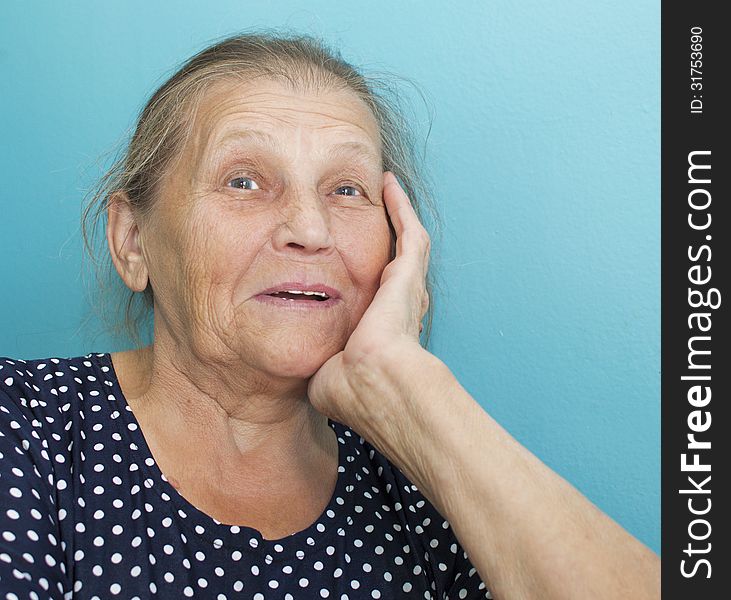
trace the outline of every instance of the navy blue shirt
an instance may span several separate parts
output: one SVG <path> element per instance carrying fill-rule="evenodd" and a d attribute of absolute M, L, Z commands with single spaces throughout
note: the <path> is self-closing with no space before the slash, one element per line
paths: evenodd
<path fill-rule="evenodd" d="M 348 426 L 329 420 L 339 442 L 338 480 L 331 500 L 316 522 L 304 530 L 278 540 L 267 540 L 253 527 L 224 525 L 193 506 L 175 490 L 158 468 L 138 424 L 121 391 L 109 354 L 90 354 L 84 357 L 25 361 L 0 358 L 0 592 L 5 599 L 205 598 L 210 599 L 394 599 L 399 598 L 454 599 L 491 597 L 446 520 L 396 467 Z"/>

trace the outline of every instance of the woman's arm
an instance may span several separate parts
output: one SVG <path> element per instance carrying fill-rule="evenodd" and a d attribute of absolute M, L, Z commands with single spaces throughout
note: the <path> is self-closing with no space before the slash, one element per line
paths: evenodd
<path fill-rule="evenodd" d="M 428 267 L 430 242 L 407 197 L 393 175 L 386 172 L 382 197 L 397 236 L 395 259 L 385 267 L 378 292 L 348 340 L 345 349 L 328 360 L 310 380 L 308 394 L 314 408 L 357 431 L 402 470 L 452 525 L 454 533 L 496 599 L 600 600 L 606 598 L 659 598 L 659 558 L 615 523 L 502 429 L 459 384 L 445 364 L 419 346 L 419 325 L 429 304 L 424 281 Z"/>
<path fill-rule="evenodd" d="M 27 394 L 17 381 L 11 386 L 16 365 L 8 361 L 0 360 L 0 597 L 9 599 L 32 598 L 61 599 L 72 593 L 68 579 L 67 558 L 62 548 L 57 508 L 54 503 L 56 495 L 53 465 L 46 450 L 49 446 L 40 423 L 50 427 L 51 409 L 47 412 L 35 401 L 27 402 L 21 398 Z M 56 420 L 60 412 L 56 409 Z"/>
<path fill-rule="evenodd" d="M 389 353 L 380 353 L 378 363 L 361 364 L 353 381 L 361 380 L 360 390 L 365 394 L 382 394 L 380 417 L 363 426 L 361 433 L 405 473 L 450 523 L 473 564 L 496 599 L 513 599 L 600 600 L 604 598 L 660 598 L 660 558 L 619 526 L 501 428 L 461 386 L 444 363 L 421 348 L 408 347 Z"/>

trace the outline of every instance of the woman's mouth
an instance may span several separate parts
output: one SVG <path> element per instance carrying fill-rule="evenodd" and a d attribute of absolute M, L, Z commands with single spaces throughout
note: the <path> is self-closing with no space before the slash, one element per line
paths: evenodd
<path fill-rule="evenodd" d="M 333 298 L 326 295 L 321 295 L 316 293 L 294 292 L 275 292 L 267 294 L 261 294 L 254 296 L 257 301 L 271 305 L 287 309 L 322 309 L 331 307 L 340 301 L 340 298 Z"/>
<path fill-rule="evenodd" d="M 340 294 L 336 289 L 320 283 L 314 284 L 307 284 L 300 282 L 282 282 L 259 293 L 254 299 L 273 305 L 288 308 L 304 309 L 317 308 L 328 308 L 340 301 Z"/>
<path fill-rule="evenodd" d="M 279 298 L 285 298 L 293 300 L 303 300 L 326 301 L 331 297 L 324 292 L 316 291 L 304 291 L 292 290 L 290 291 L 283 291 L 271 293 L 266 295 Z"/>

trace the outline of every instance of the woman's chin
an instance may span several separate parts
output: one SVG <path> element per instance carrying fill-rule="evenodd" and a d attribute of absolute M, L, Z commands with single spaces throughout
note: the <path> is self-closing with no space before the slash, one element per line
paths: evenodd
<path fill-rule="evenodd" d="M 270 364 L 268 370 L 271 375 L 282 378 L 300 379 L 304 380 L 308 379 L 314 375 L 326 360 L 318 361 L 313 361 L 310 359 L 304 359 L 299 362 L 295 359 L 282 363 Z"/>
<path fill-rule="evenodd" d="M 278 348 L 269 349 L 260 357 L 263 363 L 262 367 L 273 376 L 284 378 L 308 379 L 314 375 L 326 361 L 343 348 L 337 348 L 309 347 L 305 345 L 298 346 L 286 344 Z"/>

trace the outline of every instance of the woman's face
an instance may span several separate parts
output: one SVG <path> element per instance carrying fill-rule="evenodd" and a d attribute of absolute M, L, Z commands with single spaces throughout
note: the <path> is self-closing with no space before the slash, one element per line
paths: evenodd
<path fill-rule="evenodd" d="M 273 79 L 255 79 L 245 84 L 220 81 L 207 93 L 196 114 L 193 133 L 181 157 L 161 183 L 157 204 L 141 228 L 141 242 L 155 298 L 156 337 L 163 331 L 201 359 L 248 365 L 270 376 L 308 378 L 330 357 L 341 350 L 377 291 L 382 271 L 390 259 L 391 234 L 382 196 L 381 144 L 377 123 L 366 105 L 350 91 L 295 92 Z M 323 301 L 320 294 L 286 294 L 302 290 L 326 293 L 329 299 Z"/>

